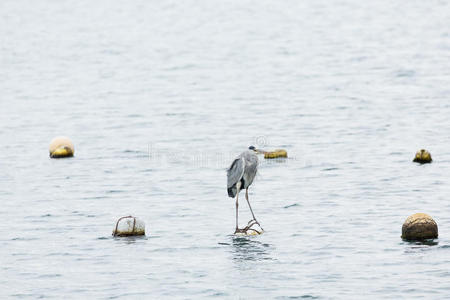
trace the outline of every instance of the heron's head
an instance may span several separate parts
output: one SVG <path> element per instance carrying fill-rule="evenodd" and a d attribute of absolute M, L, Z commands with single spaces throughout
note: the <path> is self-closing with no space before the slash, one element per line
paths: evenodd
<path fill-rule="evenodd" d="M 248 149 L 251 151 L 253 151 L 257 154 L 264 154 L 265 152 L 264 150 L 255 148 L 254 146 L 250 146 Z"/>

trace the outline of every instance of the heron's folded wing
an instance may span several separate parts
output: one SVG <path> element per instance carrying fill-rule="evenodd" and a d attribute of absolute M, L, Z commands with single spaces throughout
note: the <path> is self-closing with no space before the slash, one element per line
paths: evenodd
<path fill-rule="evenodd" d="M 245 181 L 248 186 L 251 185 L 256 175 L 257 171 L 258 164 L 257 157 L 256 160 L 254 159 L 250 161 L 247 161 L 247 163 L 245 167 L 245 171 L 244 178 Z"/>
<path fill-rule="evenodd" d="M 227 188 L 230 188 L 235 184 L 242 178 L 244 171 L 244 161 L 242 158 L 238 158 L 233 161 L 233 162 L 230 167 L 227 171 Z"/>

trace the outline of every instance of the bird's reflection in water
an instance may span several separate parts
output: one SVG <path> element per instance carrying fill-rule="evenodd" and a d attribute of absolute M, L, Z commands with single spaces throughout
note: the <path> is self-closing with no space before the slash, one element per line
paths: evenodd
<path fill-rule="evenodd" d="M 256 237 L 241 237 L 233 236 L 231 239 L 231 250 L 233 255 L 233 259 L 237 261 L 253 261 L 268 260 L 272 260 L 270 255 L 271 245 L 264 243 L 254 239 Z"/>

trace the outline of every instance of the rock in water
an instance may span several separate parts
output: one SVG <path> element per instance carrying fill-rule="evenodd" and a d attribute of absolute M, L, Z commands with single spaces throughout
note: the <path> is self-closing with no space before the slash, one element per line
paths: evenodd
<path fill-rule="evenodd" d="M 402 227 L 402 238 L 408 240 L 415 240 L 432 239 L 438 237 L 438 227 L 435 221 L 428 215 L 424 213 L 417 213 L 408 217 L 405 221 Z"/>

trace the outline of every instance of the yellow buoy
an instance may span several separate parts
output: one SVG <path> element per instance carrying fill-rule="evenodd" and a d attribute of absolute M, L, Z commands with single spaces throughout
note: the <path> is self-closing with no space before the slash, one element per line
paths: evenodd
<path fill-rule="evenodd" d="M 438 237 L 438 228 L 436 222 L 428 215 L 424 213 L 417 213 L 408 217 L 405 221 L 402 227 L 402 238 L 408 240 L 415 240 L 432 239 Z"/>
<path fill-rule="evenodd" d="M 279 158 L 287 158 L 287 151 L 282 149 L 276 149 L 278 150 L 268 152 L 264 152 L 264 158 L 268 159 Z"/>
<path fill-rule="evenodd" d="M 427 163 L 431 163 L 432 161 L 431 155 L 427 150 L 423 149 L 422 149 L 418 151 L 417 152 L 413 161 L 413 162 L 417 162 L 422 164 Z"/>
<path fill-rule="evenodd" d="M 72 157 L 74 154 L 74 146 L 70 139 L 66 137 L 55 137 L 51 142 L 49 148 L 49 153 L 51 158 L 55 158 Z"/>

